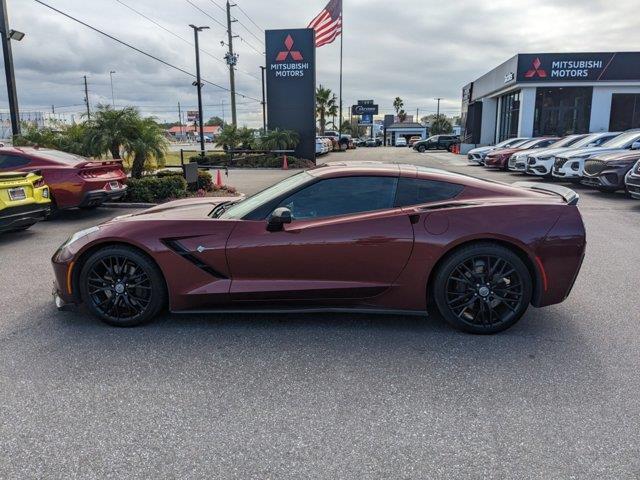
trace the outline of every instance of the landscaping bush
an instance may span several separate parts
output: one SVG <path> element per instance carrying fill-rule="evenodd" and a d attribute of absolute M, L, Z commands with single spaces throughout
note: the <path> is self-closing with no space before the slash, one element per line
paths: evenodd
<path fill-rule="evenodd" d="M 281 168 L 283 164 L 283 155 L 255 154 L 236 154 L 231 162 L 229 160 L 229 155 L 221 154 L 216 155 L 206 154 L 204 160 L 198 156 L 191 157 L 190 161 L 213 166 L 244 168 Z M 287 158 L 289 168 L 311 168 L 315 167 L 315 163 L 305 159 L 300 159 L 288 154 Z"/>
<path fill-rule="evenodd" d="M 206 192 L 210 192 L 214 190 L 214 186 L 213 179 L 211 173 L 205 170 L 198 170 L 197 184 L 193 185 L 188 185 L 188 190 L 192 192 L 197 192 L 198 190 L 202 190 Z M 158 171 L 157 176 L 163 178 L 171 176 L 183 176 L 182 171 L 170 170 Z"/>
<path fill-rule="evenodd" d="M 187 185 L 185 180 L 181 175 L 171 174 L 172 175 L 152 176 L 145 176 L 139 179 L 129 178 L 127 184 L 126 201 L 135 202 L 155 203 L 187 197 Z"/>

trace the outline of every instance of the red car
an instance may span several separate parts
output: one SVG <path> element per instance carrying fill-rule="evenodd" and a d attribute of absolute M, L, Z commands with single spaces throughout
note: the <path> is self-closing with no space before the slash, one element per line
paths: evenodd
<path fill-rule="evenodd" d="M 107 200 L 116 200 L 124 196 L 126 188 L 126 176 L 120 160 L 95 160 L 51 149 L 26 147 L 8 147 L 0 149 L 0 171 L 27 171 L 36 170 L 40 171 L 51 190 L 54 208 L 63 209 L 75 207 L 88 208 L 96 206 Z"/>
<path fill-rule="evenodd" d="M 242 311 L 306 312 L 325 311 L 425 314 L 430 303 L 455 327 L 473 333 L 494 333 L 512 326 L 531 304 L 540 307 L 561 302 L 568 296 L 581 265 L 585 249 L 585 230 L 577 205 L 578 195 L 562 186 L 523 182 L 514 186 L 418 166 L 352 162 L 325 165 L 290 177 L 249 198 L 230 200 L 205 198 L 174 201 L 135 214 L 123 216 L 74 234 L 53 255 L 56 306 L 84 303 L 92 313 L 114 326 L 132 326 L 150 320 L 167 307 L 173 312 L 192 313 Z"/>
<path fill-rule="evenodd" d="M 497 168 L 507 170 L 508 166 L 509 157 L 514 154 L 525 150 L 545 148 L 559 140 L 559 137 L 537 137 L 521 144 L 516 147 L 508 148 L 503 148 L 492 151 L 486 155 L 484 166 L 490 168 Z"/>

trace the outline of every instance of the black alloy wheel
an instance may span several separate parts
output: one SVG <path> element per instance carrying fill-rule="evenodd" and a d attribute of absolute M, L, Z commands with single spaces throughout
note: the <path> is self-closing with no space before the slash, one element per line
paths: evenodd
<path fill-rule="evenodd" d="M 471 333 L 487 334 L 500 332 L 510 327 L 520 319 L 528 307 L 532 293 L 532 284 L 529 271 L 520 258 L 510 250 L 499 245 L 487 243 L 479 243 L 460 249 L 448 258 L 440 268 L 435 276 L 434 295 L 438 309 L 443 317 L 456 328 Z"/>
<path fill-rule="evenodd" d="M 91 312 L 110 325 L 126 327 L 144 323 L 156 316 L 166 303 L 166 293 L 163 277 L 157 266 L 145 255 L 135 249 L 123 246 L 114 246 L 101 249 L 93 253 L 84 264 L 80 274 L 80 288 L 83 301 Z"/>
<path fill-rule="evenodd" d="M 423 145 L 419 145 L 417 149 L 420 153 L 424 153 L 426 151 L 426 147 Z"/>

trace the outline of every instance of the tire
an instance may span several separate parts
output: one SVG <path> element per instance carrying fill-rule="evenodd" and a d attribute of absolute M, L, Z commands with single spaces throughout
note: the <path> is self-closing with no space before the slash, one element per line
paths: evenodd
<path fill-rule="evenodd" d="M 417 149 L 419 151 L 417 152 L 424 153 L 426 151 L 426 147 L 423 145 L 419 145 Z"/>
<path fill-rule="evenodd" d="M 92 253 L 84 263 L 79 276 L 80 294 L 90 312 L 109 325 L 121 327 L 131 327 L 150 322 L 167 304 L 166 287 L 162 273 L 155 263 L 143 253 L 131 247 L 123 246 L 107 246 Z M 132 286 L 127 282 L 137 282 Z"/>
<path fill-rule="evenodd" d="M 506 330 L 515 324 L 527 310 L 532 294 L 532 281 L 529 271 L 518 255 L 503 246 L 488 242 L 482 242 L 460 248 L 447 257 L 438 269 L 433 279 L 432 292 L 438 311 L 446 321 L 459 330 L 475 334 L 493 334 Z M 492 276 L 487 275 L 486 269 L 495 271 Z"/>
<path fill-rule="evenodd" d="M 101 205 L 96 204 L 92 204 L 90 205 L 80 206 L 78 207 L 79 209 L 88 211 L 93 210 L 94 210 Z"/>

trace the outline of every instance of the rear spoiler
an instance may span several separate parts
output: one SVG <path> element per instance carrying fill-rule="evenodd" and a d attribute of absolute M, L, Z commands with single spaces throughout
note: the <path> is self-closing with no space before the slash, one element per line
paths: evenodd
<path fill-rule="evenodd" d="M 97 160 L 89 159 L 85 162 L 76 163 L 76 167 L 81 168 L 98 168 L 108 166 L 115 166 L 117 165 L 122 166 L 123 162 L 121 159 Z"/>
<path fill-rule="evenodd" d="M 523 181 L 512 183 L 514 187 L 526 188 L 554 194 L 561 196 L 568 205 L 576 205 L 579 200 L 579 194 L 572 190 L 563 186 L 545 183 Z"/>

